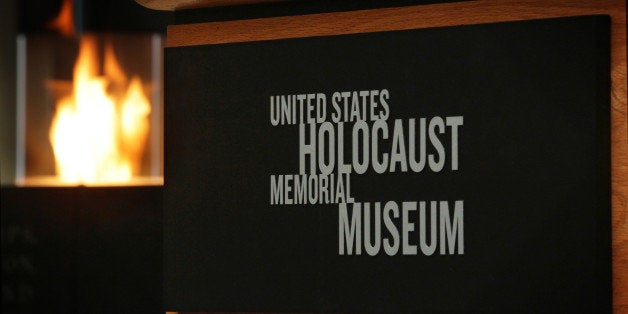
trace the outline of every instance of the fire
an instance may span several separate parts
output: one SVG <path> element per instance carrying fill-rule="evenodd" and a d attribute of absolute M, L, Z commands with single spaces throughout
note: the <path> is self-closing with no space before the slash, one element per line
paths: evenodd
<path fill-rule="evenodd" d="M 74 68 L 73 94 L 59 100 L 49 134 L 56 161 L 57 175 L 64 183 L 119 183 L 128 181 L 139 172 L 141 159 L 149 128 L 148 116 L 151 110 L 149 102 L 143 92 L 141 79 L 133 76 L 129 81 L 119 64 L 110 45 L 105 46 L 103 69 L 104 74 L 99 73 L 98 52 L 98 43 L 95 37 L 86 35 L 81 39 L 79 55 Z"/>
<path fill-rule="evenodd" d="M 53 20 L 48 23 L 48 27 L 52 29 L 57 31 L 62 34 L 69 37 L 74 35 L 73 10 L 73 0 L 64 0 L 62 4 L 58 15 Z"/>

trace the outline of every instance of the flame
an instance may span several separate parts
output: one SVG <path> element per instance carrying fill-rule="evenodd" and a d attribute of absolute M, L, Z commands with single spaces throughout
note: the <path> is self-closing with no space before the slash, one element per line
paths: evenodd
<path fill-rule="evenodd" d="M 57 175 L 61 181 L 68 183 L 112 183 L 129 181 L 140 169 L 141 158 L 149 127 L 148 116 L 150 112 L 150 105 L 142 89 L 142 83 L 139 78 L 133 77 L 127 87 L 127 79 L 118 62 L 111 46 L 105 46 L 104 63 L 104 76 L 99 76 L 97 41 L 95 37 L 87 35 L 82 38 L 78 57 L 74 70 L 73 94 L 58 101 L 56 113 L 50 129 L 50 138 L 56 161 Z M 122 97 L 118 97 L 110 91 L 122 90 Z"/>
<path fill-rule="evenodd" d="M 61 7 L 58 15 L 53 20 L 48 23 L 48 27 L 66 36 L 74 36 L 73 9 L 73 0 L 64 0 Z"/>

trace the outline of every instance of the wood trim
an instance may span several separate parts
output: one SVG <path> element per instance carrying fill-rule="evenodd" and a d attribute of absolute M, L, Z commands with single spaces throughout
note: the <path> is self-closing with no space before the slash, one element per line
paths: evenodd
<path fill-rule="evenodd" d="M 308 37 L 371 32 L 484 23 L 595 14 L 610 14 L 613 18 L 614 28 L 622 28 L 625 35 L 625 5 L 622 0 L 602 0 L 598 1 L 576 0 L 559 0 L 550 2 L 539 0 L 518 1 L 508 0 L 480 0 L 474 1 L 356 11 L 270 18 L 177 25 L 169 26 L 167 42 L 168 47 L 268 40 L 286 38 Z"/>
<path fill-rule="evenodd" d="M 319 14 L 259 19 L 180 25 L 175 25 L 168 28 L 167 47 L 174 47 L 252 41 L 384 31 L 510 21 L 598 14 L 607 14 L 611 16 L 611 80 L 612 84 L 611 99 L 611 156 L 612 216 L 613 300 L 615 313 L 628 313 L 628 158 L 626 28 L 626 4 L 624 0 L 602 0 L 598 1 L 582 0 L 479 0 L 466 2 Z"/>

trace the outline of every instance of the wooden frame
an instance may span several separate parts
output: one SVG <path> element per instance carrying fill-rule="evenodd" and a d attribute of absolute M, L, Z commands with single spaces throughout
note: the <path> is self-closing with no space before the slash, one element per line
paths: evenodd
<path fill-rule="evenodd" d="M 613 307 L 615 313 L 628 313 L 628 136 L 626 63 L 626 4 L 624 0 L 604 0 L 598 1 L 576 0 L 480 0 L 464 2 L 333 13 L 317 14 L 295 17 L 283 17 L 169 26 L 168 31 L 167 46 L 172 47 L 304 37 L 448 26 L 583 15 L 602 14 L 611 15 L 611 131 L 612 213 Z"/>

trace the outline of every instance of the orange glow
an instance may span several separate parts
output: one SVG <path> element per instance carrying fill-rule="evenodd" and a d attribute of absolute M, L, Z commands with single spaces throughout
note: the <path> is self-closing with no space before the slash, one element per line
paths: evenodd
<path fill-rule="evenodd" d="M 55 19 L 49 22 L 48 25 L 51 29 L 56 30 L 60 33 L 66 36 L 74 36 L 73 11 L 73 0 L 64 0 L 61 7 L 59 14 L 55 18 Z"/>
<path fill-rule="evenodd" d="M 58 101 L 56 111 L 49 134 L 56 161 L 56 172 L 60 180 L 66 183 L 81 183 L 85 184 L 127 182 L 140 171 L 141 158 L 149 129 L 148 116 L 150 112 L 150 104 L 145 95 L 139 78 L 133 77 L 129 83 L 116 58 L 111 46 L 105 47 L 103 71 L 105 75 L 99 75 L 98 46 L 95 37 L 86 35 L 82 38 L 78 57 L 74 70 L 73 94 Z"/>

